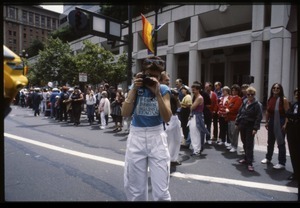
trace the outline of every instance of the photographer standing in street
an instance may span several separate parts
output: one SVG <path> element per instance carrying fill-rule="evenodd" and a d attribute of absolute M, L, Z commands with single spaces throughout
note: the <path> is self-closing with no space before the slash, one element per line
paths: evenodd
<path fill-rule="evenodd" d="M 147 58 L 143 61 L 142 68 L 143 72 L 137 74 L 136 78 L 122 106 L 122 115 L 125 117 L 133 116 L 132 123 L 128 137 L 125 159 L 124 180 L 125 193 L 129 201 L 148 201 L 148 167 L 150 172 L 153 199 L 156 201 L 170 201 L 171 197 L 169 191 L 170 169 L 170 157 L 167 140 L 167 136 L 163 128 L 163 122 L 168 123 L 172 115 L 170 104 L 170 90 L 168 86 L 159 83 L 159 78 L 165 67 L 165 62 L 160 58 L 155 56 Z"/>

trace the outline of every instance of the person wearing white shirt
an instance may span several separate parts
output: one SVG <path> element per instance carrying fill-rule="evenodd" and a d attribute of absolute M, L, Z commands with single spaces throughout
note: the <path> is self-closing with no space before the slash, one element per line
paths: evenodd
<path fill-rule="evenodd" d="M 88 117 L 89 123 L 91 126 L 94 121 L 95 107 L 96 101 L 96 97 L 94 93 L 92 93 L 94 92 L 88 89 L 87 91 L 85 100 L 86 100 L 87 115 Z"/>

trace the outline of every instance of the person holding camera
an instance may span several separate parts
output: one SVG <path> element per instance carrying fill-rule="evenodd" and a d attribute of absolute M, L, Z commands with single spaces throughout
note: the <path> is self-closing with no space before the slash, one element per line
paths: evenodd
<path fill-rule="evenodd" d="M 171 201 L 171 197 L 169 191 L 170 169 L 170 157 L 167 140 L 167 135 L 163 127 L 163 122 L 168 123 L 172 115 L 170 100 L 170 90 L 168 86 L 159 83 L 159 78 L 165 67 L 165 63 L 160 57 L 155 56 L 144 59 L 142 66 L 143 72 L 137 74 L 132 85 L 127 97 L 122 106 L 122 116 L 127 117 L 132 116 L 132 122 L 127 141 L 127 145 L 125 157 L 124 178 L 124 185 L 126 196 L 129 201 L 148 201 L 148 168 L 149 168 L 152 187 L 152 196 L 155 201 Z"/>

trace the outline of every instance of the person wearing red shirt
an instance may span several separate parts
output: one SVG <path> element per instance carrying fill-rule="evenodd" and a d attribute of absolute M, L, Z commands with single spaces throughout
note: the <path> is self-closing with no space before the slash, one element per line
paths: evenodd
<path fill-rule="evenodd" d="M 266 164 L 271 162 L 274 150 L 275 141 L 277 142 L 278 150 L 278 162 L 280 162 L 272 167 L 275 169 L 285 169 L 286 157 L 285 134 L 285 130 L 287 123 L 286 117 L 286 113 L 289 108 L 289 103 L 287 99 L 284 95 L 283 89 L 282 85 L 278 83 L 274 83 L 271 88 L 270 95 L 267 102 L 266 121 L 265 127 L 268 131 L 267 149 L 267 153 L 265 157 L 260 163 Z"/>
<path fill-rule="evenodd" d="M 212 115 L 217 114 L 218 108 L 218 98 L 216 93 L 212 90 L 213 88 L 213 86 L 211 82 L 206 82 L 205 85 L 205 90 L 210 96 L 211 102 L 211 106 L 210 104 L 209 109 Z M 211 140 L 217 140 L 217 134 L 217 133 L 213 135 L 216 135 L 216 137 L 211 138 Z M 215 130 L 214 131 L 215 133 Z"/>
<path fill-rule="evenodd" d="M 231 96 L 228 102 L 228 105 L 226 109 L 225 109 L 227 114 L 226 118 L 228 123 L 228 135 L 230 142 L 231 140 L 231 145 L 226 148 L 230 151 L 228 152 L 235 152 L 237 151 L 238 141 L 239 130 L 235 127 L 235 122 L 237 114 L 239 109 L 242 104 L 242 98 L 239 96 L 240 92 L 240 86 L 236 84 L 233 84 L 231 88 Z"/>

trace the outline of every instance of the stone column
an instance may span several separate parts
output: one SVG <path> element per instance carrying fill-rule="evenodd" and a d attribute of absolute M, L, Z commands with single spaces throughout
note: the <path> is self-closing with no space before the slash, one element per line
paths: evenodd
<path fill-rule="evenodd" d="M 281 83 L 284 89 L 284 91 L 285 95 L 289 94 L 290 88 L 290 76 L 291 72 L 290 65 L 291 56 L 290 58 L 291 50 L 291 35 L 288 31 L 281 27 L 282 28 L 275 28 L 270 30 L 271 34 L 270 47 L 269 72 L 269 81 L 268 88 L 270 89 L 272 85 L 276 82 Z"/>
<path fill-rule="evenodd" d="M 250 76 L 254 76 L 254 80 L 253 87 L 257 90 L 256 94 L 256 98 L 260 101 L 263 102 L 263 96 L 264 90 L 263 86 L 264 70 L 264 56 L 263 37 L 265 9 L 265 5 L 261 4 L 256 5 L 255 3 L 252 7 L 252 32 L 251 36 L 252 40 L 251 45 L 250 71 Z"/>
<path fill-rule="evenodd" d="M 263 34 L 262 30 L 257 32 L 252 32 L 251 36 L 252 36 L 251 48 L 250 75 L 254 77 L 254 83 L 252 84 L 255 89 L 257 90 L 256 94 L 256 98 L 260 101 L 262 102 L 263 100 L 263 87 L 264 67 L 264 62 L 263 43 Z"/>
<path fill-rule="evenodd" d="M 170 87 L 175 87 L 175 82 L 177 78 L 178 70 L 178 63 L 177 56 L 173 54 L 173 49 L 171 49 L 167 51 L 166 64 L 166 70 L 168 74 L 169 72 L 170 78 Z"/>
<path fill-rule="evenodd" d="M 291 34 L 289 31 L 285 30 L 284 31 L 283 36 L 284 34 L 283 40 L 282 51 L 283 49 L 282 66 L 282 73 L 281 82 L 284 90 L 284 94 L 290 101 L 293 97 L 293 92 L 292 94 L 293 88 L 291 81 L 291 66 L 290 68 L 291 62 Z"/>
<path fill-rule="evenodd" d="M 288 4 L 272 4 L 271 18 L 270 41 L 270 48 L 269 71 L 269 80 L 268 89 L 270 89 L 272 85 L 276 82 L 281 83 L 284 89 L 285 96 L 289 92 L 290 86 L 290 68 L 291 40 L 291 36 L 290 32 L 286 30 L 287 24 L 289 19 L 291 6 Z"/>
<path fill-rule="evenodd" d="M 197 50 L 194 46 L 194 48 L 190 48 L 189 55 L 189 73 L 188 86 L 191 86 L 194 81 L 201 81 L 201 58 L 200 58 Z M 197 46 L 197 44 L 194 45 Z"/>
<path fill-rule="evenodd" d="M 281 83 L 282 71 L 282 55 L 283 57 L 282 50 L 283 43 L 282 36 L 283 27 L 279 28 L 270 29 L 270 42 L 269 61 L 269 78 L 268 89 L 271 89 L 272 85 L 275 83 Z M 269 98 L 270 94 L 268 94 Z M 268 93 L 270 93 L 270 90 L 269 91 Z"/>
<path fill-rule="evenodd" d="M 166 61 L 166 71 L 169 73 L 170 77 L 170 86 L 173 87 L 175 86 L 175 82 L 177 78 L 178 70 L 178 62 L 177 57 L 174 53 L 174 47 L 176 39 L 175 22 L 170 22 L 168 25 L 168 45 Z"/>

